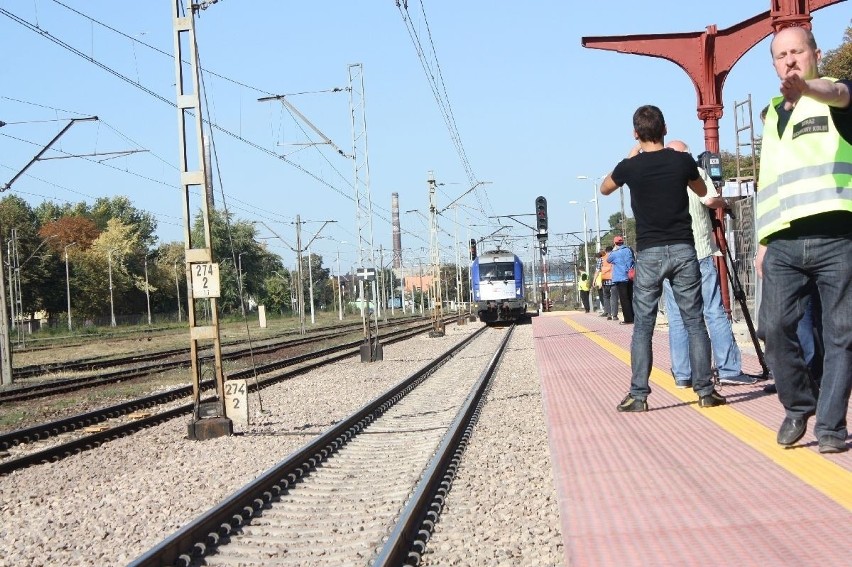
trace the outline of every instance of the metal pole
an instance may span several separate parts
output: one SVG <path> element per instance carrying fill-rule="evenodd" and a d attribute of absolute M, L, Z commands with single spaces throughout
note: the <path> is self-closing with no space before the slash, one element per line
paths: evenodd
<path fill-rule="evenodd" d="M 241 313 L 244 318 L 246 314 L 245 311 L 245 304 L 243 296 L 243 278 L 241 264 L 241 257 L 243 253 L 241 251 L 238 255 L 238 268 L 239 286 L 239 290 Z"/>
<path fill-rule="evenodd" d="M 404 315 L 406 314 L 405 299 L 405 266 L 402 262 L 400 257 L 401 281 L 400 290 L 401 294 L 401 298 L 402 314 Z"/>
<path fill-rule="evenodd" d="M 69 333 L 72 331 L 72 320 L 71 305 L 70 288 L 69 263 L 68 248 L 77 244 L 76 242 L 72 242 L 64 247 L 66 279 L 67 310 L 67 319 Z"/>
<path fill-rule="evenodd" d="M 180 291 L 179 284 L 177 267 L 178 261 L 175 261 L 174 265 L 175 277 L 175 282 L 177 299 L 178 313 L 178 323 L 182 322 L 182 313 Z"/>
<path fill-rule="evenodd" d="M 596 251 L 600 252 L 601 248 L 601 230 L 600 225 L 599 202 L 598 197 L 597 184 L 596 180 L 593 180 L 593 197 L 595 205 L 596 221 Z M 586 270 L 588 274 L 588 256 Z"/>
<path fill-rule="evenodd" d="M 147 250 L 144 262 L 145 288 L 147 307 L 148 325 L 151 326 L 152 322 L 150 300 L 149 285 L 147 265 Z M 70 318 L 69 320 L 69 326 L 70 324 Z M 66 259 L 67 261 L 67 254 Z"/>
<path fill-rule="evenodd" d="M 583 245 L 584 249 L 585 265 L 585 270 L 588 275 L 590 267 L 589 261 L 588 252 L 588 244 L 586 238 L 588 234 L 586 218 L 586 210 L 583 206 L 583 215 L 584 237 L 584 241 Z M 600 242 L 598 239 L 598 252 L 600 249 Z"/>
<path fill-rule="evenodd" d="M 305 325 L 304 302 L 302 250 L 301 237 L 301 224 L 300 215 L 297 215 L 295 223 L 296 225 L 296 236 L 297 270 L 298 277 L 297 288 L 300 332 L 301 336 L 305 334 Z"/>
<path fill-rule="evenodd" d="M 7 243 L 8 267 L 9 293 L 11 312 L 10 314 L 11 318 L 11 329 L 16 329 L 16 311 L 15 288 L 13 284 L 14 281 L 13 276 L 13 264 L 12 241 L 14 238 L 14 233 L 15 229 L 12 229 L 13 232 L 12 237 Z"/>
<path fill-rule="evenodd" d="M 343 291 L 341 287 L 340 278 L 340 273 L 341 269 L 340 262 L 340 251 L 338 247 L 337 254 L 337 282 L 339 305 L 339 320 L 343 321 L 343 312 L 342 295 Z"/>
<path fill-rule="evenodd" d="M 314 303 L 313 287 L 312 270 L 312 259 L 309 245 L 307 248 L 308 258 L 309 289 L 310 312 L 312 325 L 315 325 Z"/>
<path fill-rule="evenodd" d="M 116 321 L 114 311 L 113 291 L 112 268 L 112 262 L 111 260 L 112 254 L 116 249 L 110 249 L 108 253 L 109 284 L 110 299 L 111 315 L 111 327 L 116 327 Z"/>
<path fill-rule="evenodd" d="M 6 309 L 5 286 L 2 269 L 3 260 L 2 245 L 0 245 L 0 385 L 8 385 L 13 383 L 12 366 L 12 353 L 8 322 L 9 321 Z"/>

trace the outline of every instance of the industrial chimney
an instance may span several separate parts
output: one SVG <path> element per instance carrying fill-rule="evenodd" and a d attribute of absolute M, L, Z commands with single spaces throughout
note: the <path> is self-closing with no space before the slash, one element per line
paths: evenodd
<path fill-rule="evenodd" d="M 393 269 L 399 269 L 402 267 L 401 244 L 401 235 L 399 217 L 399 212 L 398 193 L 394 192 L 392 195 L 392 231 L 393 253 Z"/>

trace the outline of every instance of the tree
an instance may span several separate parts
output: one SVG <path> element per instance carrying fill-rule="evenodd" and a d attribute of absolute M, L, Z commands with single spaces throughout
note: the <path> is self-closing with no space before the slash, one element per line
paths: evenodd
<path fill-rule="evenodd" d="M 723 150 L 720 153 L 722 164 L 722 175 L 724 180 L 737 179 L 737 155 L 731 152 Z M 745 154 L 740 153 L 740 177 L 756 177 L 757 169 L 753 167 L 752 157 L 751 153 Z M 759 159 L 759 151 L 755 151 L 755 157 Z"/>
<path fill-rule="evenodd" d="M 40 237 L 45 238 L 51 235 L 57 235 L 47 245 L 58 254 L 64 254 L 64 247 L 74 242 L 82 250 L 88 249 L 101 233 L 93 221 L 80 215 L 67 215 L 44 223 L 39 231 Z"/>
<path fill-rule="evenodd" d="M 820 74 L 839 79 L 852 79 L 852 26 L 846 28 L 842 44 L 835 49 L 824 52 L 820 66 Z"/>
<path fill-rule="evenodd" d="M 79 251 L 75 256 L 76 262 L 74 280 L 74 287 L 77 291 L 75 298 L 77 309 L 82 315 L 90 318 L 107 316 L 110 312 L 110 300 L 109 277 L 111 272 L 113 285 L 112 296 L 113 306 L 116 314 L 127 314 L 139 312 L 138 306 L 140 301 L 144 301 L 144 294 L 140 297 L 139 290 L 133 285 L 133 277 L 127 269 L 127 259 L 140 248 L 139 236 L 135 228 L 117 219 L 109 219 L 106 228 L 87 250 Z"/>
<path fill-rule="evenodd" d="M 263 284 L 263 290 L 262 294 L 258 296 L 259 303 L 264 304 L 268 310 L 277 312 L 283 314 L 292 310 L 291 298 L 292 280 L 292 274 L 288 271 L 283 269 L 265 277 Z"/>
<path fill-rule="evenodd" d="M 147 248 L 153 246 L 157 240 L 156 233 L 157 223 L 152 214 L 133 207 L 129 199 L 125 196 L 115 196 L 111 198 L 102 197 L 97 199 L 91 208 L 90 215 L 95 224 L 102 230 L 106 228 L 108 221 L 115 219 L 120 220 L 125 225 L 131 228 L 136 240 Z"/>

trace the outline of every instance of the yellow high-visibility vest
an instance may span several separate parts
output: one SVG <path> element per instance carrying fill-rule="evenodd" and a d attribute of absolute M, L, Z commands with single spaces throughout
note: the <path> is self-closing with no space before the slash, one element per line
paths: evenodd
<path fill-rule="evenodd" d="M 762 143 L 758 190 L 755 197 L 755 221 L 758 240 L 764 244 L 775 233 L 789 227 L 792 221 L 831 211 L 852 211 L 852 146 L 840 136 L 829 113 L 829 107 L 808 97 L 802 97 L 797 103 L 781 138 L 777 134 L 778 115 L 775 107 L 784 99 L 779 96 L 771 101 L 767 114 Z"/>

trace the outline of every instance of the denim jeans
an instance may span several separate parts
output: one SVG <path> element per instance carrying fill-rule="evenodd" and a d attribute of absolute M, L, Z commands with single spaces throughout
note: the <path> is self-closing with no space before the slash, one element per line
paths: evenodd
<path fill-rule="evenodd" d="M 690 244 L 674 244 L 654 247 L 642 250 L 637 256 L 636 261 L 633 299 L 634 321 L 631 345 L 631 359 L 632 377 L 630 394 L 635 399 L 645 400 L 650 393 L 649 377 L 653 362 L 652 340 L 660 298 L 662 294 L 664 280 L 669 279 L 688 337 L 689 352 L 693 390 L 701 397 L 713 392 L 710 369 L 710 341 L 703 319 L 703 302 L 701 292 L 701 275 L 694 246 Z"/>
<path fill-rule="evenodd" d="M 701 276 L 701 288 L 704 307 L 703 313 L 711 344 L 713 358 L 720 378 L 737 376 L 741 374 L 741 352 L 734 339 L 731 323 L 724 308 L 718 279 L 718 275 L 713 256 L 709 256 L 699 260 Z M 669 329 L 669 341 L 673 373 L 676 380 L 689 380 L 691 375 L 688 347 L 688 342 L 680 312 L 675 301 L 670 283 L 666 280 L 664 284 L 664 291 Z"/>
<path fill-rule="evenodd" d="M 788 417 L 796 419 L 816 413 L 815 435 L 819 437 L 827 434 L 844 440 L 847 436 L 847 408 L 852 386 L 852 232 L 842 237 L 823 238 L 815 237 L 797 240 L 774 240 L 769 242 L 763 263 L 763 291 L 759 313 L 760 323 L 766 334 L 766 360 L 774 376 L 779 398 Z M 809 298 L 809 281 L 816 284 L 822 306 L 824 347 L 823 373 L 818 398 L 812 386 L 797 335 L 798 324 L 804 315 Z"/>
<path fill-rule="evenodd" d="M 603 285 L 599 290 L 599 294 L 602 305 L 603 311 L 605 314 L 610 315 L 610 289 L 608 285 Z"/>
<path fill-rule="evenodd" d="M 618 318 L 619 310 L 619 296 L 618 289 L 616 284 L 612 284 L 605 288 L 610 294 L 610 311 L 609 313 L 612 317 L 614 319 Z"/>

